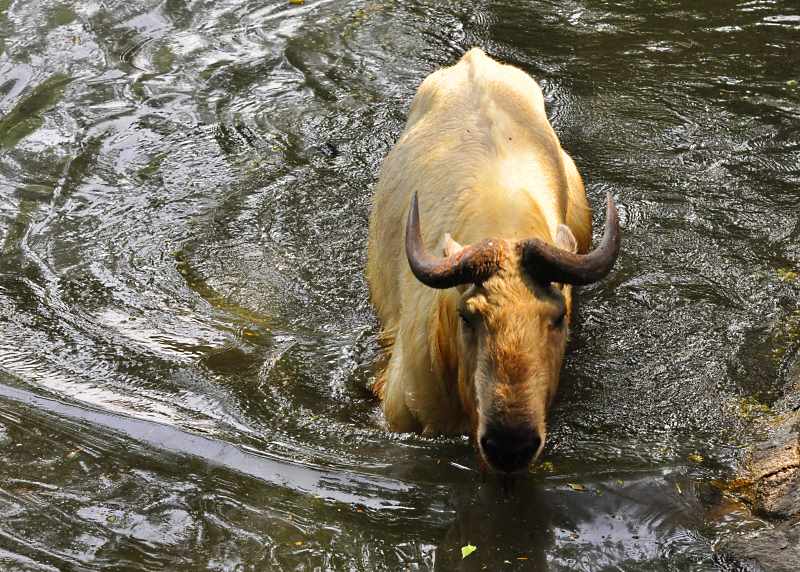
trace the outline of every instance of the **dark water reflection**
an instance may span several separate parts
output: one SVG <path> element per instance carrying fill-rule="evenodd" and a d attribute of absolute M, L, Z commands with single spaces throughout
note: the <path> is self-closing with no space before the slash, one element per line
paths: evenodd
<path fill-rule="evenodd" d="M 758 523 L 735 511 L 722 517 L 708 482 L 730 475 L 759 417 L 786 394 L 800 337 L 797 266 L 800 255 L 800 87 L 800 11 L 795 2 L 513 2 L 313 1 L 300 5 L 264 1 L 0 2 L 0 570 L 508 569 L 712 570 L 723 567 L 713 552 L 717 537 Z M 553 124 L 584 174 L 593 204 L 610 189 L 621 204 L 625 236 L 624 253 L 611 279 L 585 289 L 545 457 L 553 468 L 506 486 L 481 479 L 465 441 L 386 434 L 366 390 L 378 347 L 362 274 L 370 193 L 381 160 L 400 132 L 413 91 L 426 74 L 453 61 L 474 44 L 533 73 L 542 82 Z M 479 549 L 464 561 L 459 548 L 469 542 Z"/>

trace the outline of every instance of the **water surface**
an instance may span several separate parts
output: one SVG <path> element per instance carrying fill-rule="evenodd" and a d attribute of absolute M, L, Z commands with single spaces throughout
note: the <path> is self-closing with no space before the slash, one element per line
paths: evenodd
<path fill-rule="evenodd" d="M 596 1 L 538 2 L 308 0 L 300 6 L 281 1 L 0 1 L 0 570 L 77 570 L 721 570 L 731 566 L 713 550 L 720 537 L 760 524 L 734 505 L 722 505 L 710 482 L 730 477 L 761 417 L 787 393 L 800 337 L 797 270 L 800 257 L 800 9 L 790 0 L 675 2 Z M 611 190 L 620 205 L 624 250 L 611 278 L 584 289 L 545 455 L 546 467 L 506 488 L 480 477 L 467 441 L 388 434 L 368 390 L 379 348 L 363 275 L 370 196 L 381 161 L 401 131 L 413 93 L 424 76 L 475 46 L 536 76 L 544 90 L 551 122 L 583 174 L 594 206 Z M 479 549 L 464 561 L 459 548 L 469 542 Z"/>

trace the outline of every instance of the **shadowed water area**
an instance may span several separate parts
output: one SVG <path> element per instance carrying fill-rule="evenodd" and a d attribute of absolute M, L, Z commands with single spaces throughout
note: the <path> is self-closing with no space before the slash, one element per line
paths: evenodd
<path fill-rule="evenodd" d="M 800 7 L 791 0 L 686 2 L 352 1 L 81 1 L 0 0 L 0 570 L 617 570 L 734 570 L 713 548 L 726 534 L 764 525 L 721 498 L 711 481 L 730 478 L 762 419 L 789 388 L 800 336 L 800 225 L 800 44 Z M 618 200 L 624 236 L 621 258 L 608 280 L 581 289 L 581 304 L 551 421 L 544 466 L 505 488 L 494 479 L 481 480 L 468 440 L 390 434 L 367 390 L 378 354 L 377 331 L 363 275 L 370 198 L 381 160 L 401 132 L 415 88 L 429 72 L 454 62 L 472 45 L 531 73 L 543 86 L 551 122 L 586 179 L 589 200 L 596 208 L 609 190 Z M 462 561 L 461 547 L 470 542 L 478 550 Z"/>

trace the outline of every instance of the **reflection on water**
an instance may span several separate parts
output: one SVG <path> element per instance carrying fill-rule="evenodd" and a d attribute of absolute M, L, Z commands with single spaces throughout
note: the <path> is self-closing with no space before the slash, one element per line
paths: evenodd
<path fill-rule="evenodd" d="M 587 0 L 562 3 L 365 1 L 247 2 L 0 0 L 0 568 L 25 570 L 502 569 L 717 569 L 713 548 L 717 536 L 758 524 L 734 511 L 722 519 L 707 482 L 731 474 L 757 418 L 787 390 L 797 350 L 800 148 L 798 7 L 787 1 L 636 4 Z M 370 194 L 381 160 L 399 134 L 415 87 L 434 68 L 452 63 L 473 44 L 539 78 L 553 124 L 584 175 L 593 204 L 610 189 L 620 204 L 626 243 L 611 279 L 584 289 L 546 453 L 549 468 L 507 484 L 481 478 L 466 440 L 388 434 L 366 389 L 379 348 L 362 274 Z M 460 548 L 470 542 L 478 549 L 464 560 Z"/>

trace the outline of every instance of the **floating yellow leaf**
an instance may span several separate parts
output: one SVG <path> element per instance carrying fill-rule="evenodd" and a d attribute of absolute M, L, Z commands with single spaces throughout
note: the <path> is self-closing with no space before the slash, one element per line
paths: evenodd
<path fill-rule="evenodd" d="M 466 558 L 470 555 L 477 550 L 477 547 L 473 545 L 469 544 L 466 545 L 461 547 L 462 560 Z"/>
<path fill-rule="evenodd" d="M 294 5 L 302 5 L 304 4 L 305 0 L 289 0 L 289 4 Z"/>
<path fill-rule="evenodd" d="M 575 491 L 581 492 L 586 491 L 586 487 L 584 485 L 577 483 L 567 483 L 570 488 Z"/>
<path fill-rule="evenodd" d="M 697 463 L 702 463 L 704 460 L 703 456 L 697 453 L 692 453 L 687 456 L 687 459 L 692 462 Z"/>

